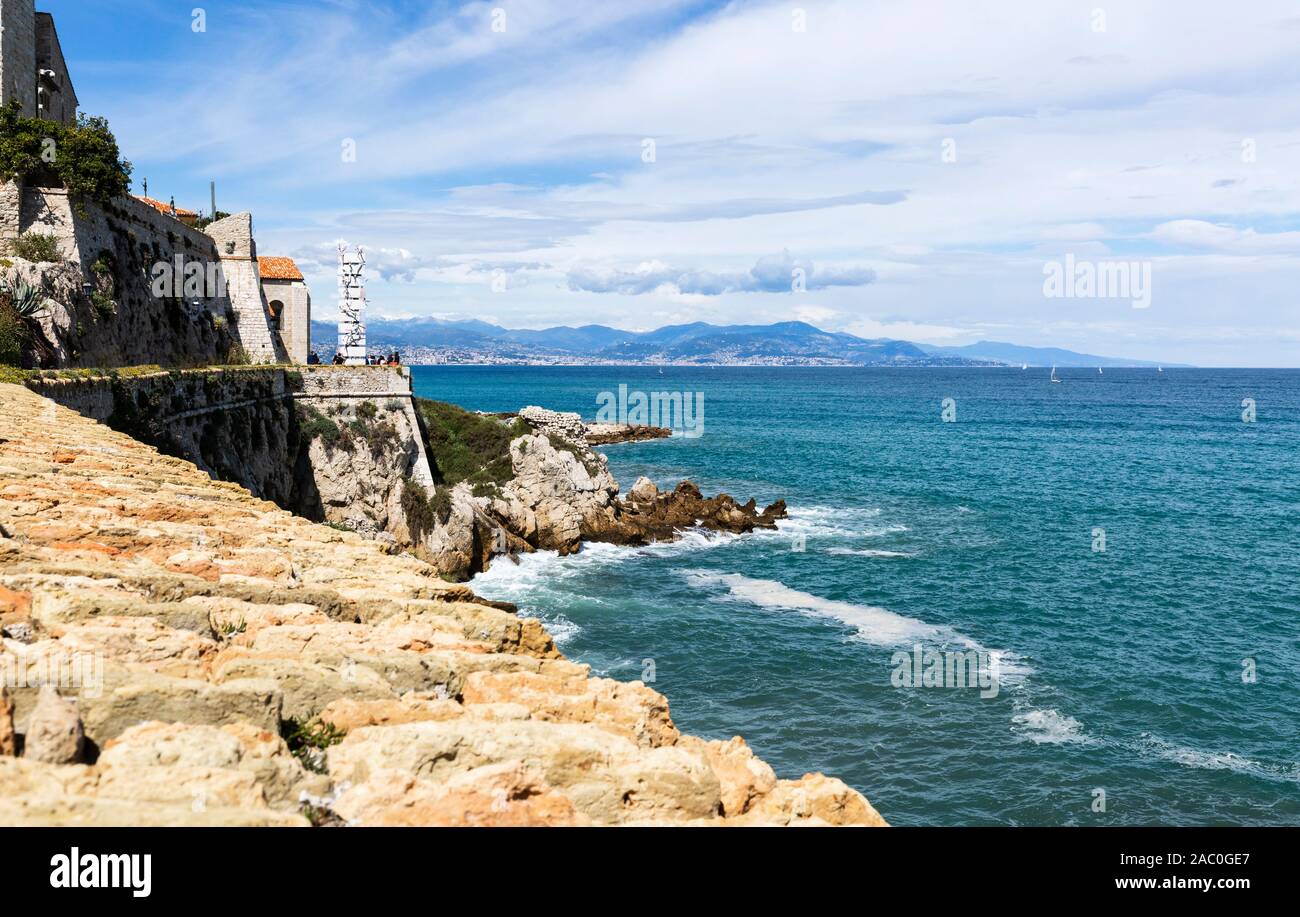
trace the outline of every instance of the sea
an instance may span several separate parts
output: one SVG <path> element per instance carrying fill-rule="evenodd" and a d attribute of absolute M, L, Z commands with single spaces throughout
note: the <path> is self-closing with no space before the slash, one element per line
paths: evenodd
<path fill-rule="evenodd" d="M 642 475 L 667 489 L 688 478 L 706 492 L 788 503 L 789 517 L 775 531 L 736 536 L 690 531 L 677 541 L 640 548 L 593 544 L 565 559 L 548 552 L 500 560 L 471 584 L 481 595 L 515 603 L 544 622 L 566 655 L 605 677 L 644 681 L 667 696 L 678 728 L 710 739 L 739 735 L 785 779 L 820 770 L 857 788 L 895 825 L 1275 825 L 1300 823 L 1300 370 L 1060 369 L 1053 385 L 1047 368 L 577 367 L 413 367 L 415 394 L 485 411 L 511 411 L 532 403 L 593 418 L 612 392 L 677 393 L 703 402 L 703 424 L 689 436 L 601 447 L 624 492 Z"/>

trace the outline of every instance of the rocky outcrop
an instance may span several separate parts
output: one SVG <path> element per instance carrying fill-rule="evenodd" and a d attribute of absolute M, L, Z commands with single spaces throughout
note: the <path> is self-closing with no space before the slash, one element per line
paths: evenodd
<path fill-rule="evenodd" d="M 884 824 L 865 798 L 839 781 L 819 775 L 781 781 L 740 740 L 708 741 L 684 735 L 673 725 L 666 698 L 642 684 L 592 678 L 587 667 L 562 658 L 540 624 L 444 580 L 426 563 L 358 536 L 303 519 L 16 386 L 0 385 L 0 617 L 7 635 L 0 642 L 0 669 L 12 700 L 14 741 L 7 746 L 0 714 L 0 750 L 27 745 L 48 726 L 41 691 L 51 684 L 80 720 L 84 735 L 79 764 L 0 755 L 0 825 L 286 825 Z M 542 468 L 578 459 L 538 456 Z M 602 476 L 586 477 L 599 491 Z"/>
<path fill-rule="evenodd" d="M 672 430 L 662 427 L 627 424 L 598 424 L 587 424 L 585 440 L 588 445 L 595 446 L 669 438 L 672 436 Z"/>
<path fill-rule="evenodd" d="M 673 539 L 684 530 L 695 527 L 738 534 L 747 533 L 757 529 L 775 529 L 777 521 L 786 517 L 786 503 L 780 499 L 759 512 L 753 499 L 742 505 L 725 493 L 707 499 L 693 483 L 684 480 L 672 491 L 661 494 L 650 479 L 640 478 L 626 499 L 620 503 L 612 521 L 602 517 L 594 517 L 583 536 L 590 540 L 636 545 Z"/>
<path fill-rule="evenodd" d="M 634 546 L 677 539 L 686 530 L 696 528 L 737 533 L 773 528 L 787 514 L 783 500 L 760 511 L 753 500 L 743 505 L 725 493 L 708 499 L 688 481 L 663 494 L 647 479 L 639 480 L 625 499 L 619 497 L 620 486 L 609 471 L 607 458 L 587 447 L 588 428 L 576 414 L 561 414 L 530 406 L 519 413 L 535 430 L 510 442 L 510 458 L 513 476 L 490 496 L 476 497 L 467 485 L 448 489 L 448 517 L 416 540 L 418 554 L 449 576 L 464 577 L 485 570 L 495 556 L 548 549 L 566 555 L 579 551 L 583 541 L 601 541 Z M 514 417 L 502 416 L 503 424 Z"/>
<path fill-rule="evenodd" d="M 579 414 L 570 412 L 558 412 L 535 406 L 528 406 L 519 411 L 517 416 L 525 420 L 538 432 L 544 435 L 556 434 L 575 444 L 593 446 L 658 439 L 671 437 L 673 431 L 669 428 L 621 423 L 585 423 Z"/>
<path fill-rule="evenodd" d="M 4 685 L 0 683 L 0 757 L 7 756 L 15 756 L 17 752 L 17 737 L 14 726 L 13 717 L 13 704 Z"/>

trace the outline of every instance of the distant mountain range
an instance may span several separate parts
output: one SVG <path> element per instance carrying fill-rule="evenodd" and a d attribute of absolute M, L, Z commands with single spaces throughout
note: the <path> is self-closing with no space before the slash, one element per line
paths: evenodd
<path fill-rule="evenodd" d="M 961 347 L 935 347 L 890 339 L 865 339 L 846 333 L 823 331 L 803 322 L 718 326 L 702 322 L 664 327 L 650 332 L 632 332 L 599 325 L 515 331 L 477 320 L 445 320 L 429 318 L 395 320 L 372 317 L 368 320 L 367 337 L 372 350 L 399 350 L 407 363 L 624 363 L 720 365 L 848 365 L 959 366 L 1016 364 L 1075 366 L 1151 366 L 1146 362 L 1089 356 L 1051 348 L 1032 348 L 989 342 Z M 314 347 L 324 360 L 332 358 L 337 337 L 336 324 L 317 320 L 311 324 Z"/>
<path fill-rule="evenodd" d="M 1058 348 L 1030 347 L 1000 342 L 982 341 L 975 344 L 956 347 L 938 347 L 926 345 L 917 345 L 928 353 L 963 357 L 973 360 L 1012 365 L 1075 367 L 1148 367 L 1163 366 L 1178 367 L 1182 364 L 1164 363 L 1084 354 Z"/>

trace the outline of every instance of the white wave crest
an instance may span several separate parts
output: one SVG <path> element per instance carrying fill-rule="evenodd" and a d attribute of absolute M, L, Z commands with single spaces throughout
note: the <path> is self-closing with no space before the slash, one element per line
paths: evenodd
<path fill-rule="evenodd" d="M 917 556 L 913 553 L 874 549 L 860 549 L 836 547 L 827 549 L 826 553 L 834 555 L 848 555 L 883 558 L 913 558 Z"/>
<path fill-rule="evenodd" d="M 1078 743 L 1087 744 L 1092 741 L 1083 732 L 1082 724 L 1077 720 L 1054 709 L 1033 709 L 1026 712 L 1017 714 L 1012 717 L 1013 727 L 1021 739 L 1039 744 L 1065 744 Z"/>
<path fill-rule="evenodd" d="M 936 646 L 959 645 L 966 649 L 987 654 L 1000 682 L 1005 685 L 1017 684 L 1032 672 L 1019 655 L 1007 650 L 990 650 L 949 627 L 933 625 L 918 619 L 901 615 L 884 608 L 827 599 L 793 589 L 777 581 L 750 578 L 739 574 L 717 574 L 705 571 L 687 571 L 686 575 L 703 586 L 721 586 L 727 589 L 729 597 L 761 608 L 793 610 L 807 615 L 835 620 L 854 628 L 860 640 L 879 646 L 900 646 L 918 643 L 930 643 Z"/>
<path fill-rule="evenodd" d="M 1208 752 L 1174 744 L 1147 734 L 1142 735 L 1143 742 L 1161 758 L 1186 767 L 1209 770 L 1226 770 L 1275 781 L 1300 782 L 1300 766 L 1281 769 L 1253 760 L 1233 752 Z"/>

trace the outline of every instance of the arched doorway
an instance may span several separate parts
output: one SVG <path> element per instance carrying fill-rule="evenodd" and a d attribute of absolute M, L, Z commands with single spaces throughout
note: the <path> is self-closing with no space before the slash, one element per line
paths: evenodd
<path fill-rule="evenodd" d="M 280 332 L 282 325 L 282 319 L 284 306 L 282 302 L 278 300 L 274 300 L 269 303 L 271 330 L 274 332 Z"/>

